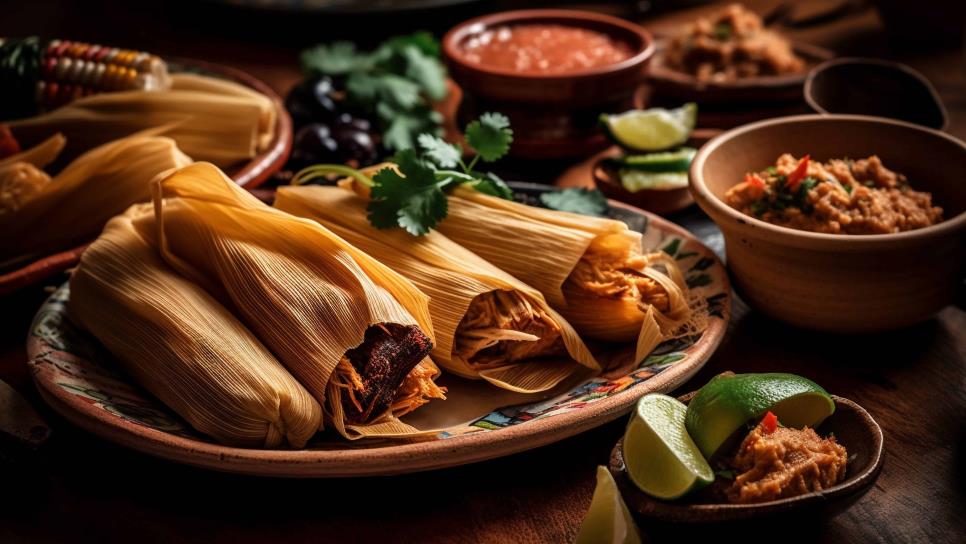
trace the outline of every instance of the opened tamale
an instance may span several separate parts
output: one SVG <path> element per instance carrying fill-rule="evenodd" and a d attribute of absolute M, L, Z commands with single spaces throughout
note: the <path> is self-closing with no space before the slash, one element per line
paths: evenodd
<path fill-rule="evenodd" d="M 133 220 L 147 226 L 154 220 L 151 204 L 142 204 L 111 220 L 100 237 L 86 251 L 70 282 L 69 314 L 73 320 L 93 334 L 117 359 L 121 366 L 140 384 L 199 431 L 231 446 L 274 447 L 284 443 L 300 448 L 318 430 L 322 408 L 238 319 L 196 284 L 180 276 L 162 261 L 150 237 L 151 229 L 135 229 Z"/>
<path fill-rule="evenodd" d="M 399 275 L 314 222 L 295 217 L 268 206 L 240 188 L 210 163 L 196 163 L 154 182 L 157 235 L 162 256 L 172 267 L 201 285 L 231 308 L 315 397 L 322 404 L 327 422 L 347 437 L 412 434 L 417 431 L 397 418 L 433 398 L 443 398 L 443 393 L 433 382 L 440 372 L 427 356 L 432 346 L 433 331 L 426 296 Z"/>
<path fill-rule="evenodd" d="M 205 76 L 186 74 L 171 75 L 171 89 L 150 91 L 140 90 L 104 93 L 83 97 L 46 114 L 10 122 L 9 126 L 17 140 L 27 145 L 32 145 L 57 133 L 63 133 L 68 140 L 64 154 L 69 160 L 94 147 L 141 131 L 163 127 L 160 133 L 175 140 L 181 150 L 196 160 L 212 162 L 222 167 L 227 167 L 251 158 L 268 146 L 274 136 L 276 120 L 276 105 L 264 95 L 237 83 Z"/>
<path fill-rule="evenodd" d="M 642 251 L 640 233 L 632 231 L 621 221 L 538 208 L 487 195 L 466 187 L 457 187 L 448 197 L 447 217 L 435 227 L 449 238 L 541 292 L 553 308 L 559 311 L 582 336 L 610 342 L 636 342 L 635 357 L 640 361 L 659 343 L 687 323 L 691 315 L 684 278 L 673 258 L 660 251 L 646 253 Z M 365 196 L 369 191 L 355 180 L 344 180 L 341 185 Z M 384 166 L 367 169 L 371 173 Z"/>
<path fill-rule="evenodd" d="M 0 263 L 18 259 L 41 256 L 87 242 L 96 237 L 108 219 L 135 203 L 148 201 L 150 197 L 150 181 L 160 173 L 189 164 L 192 160 L 180 151 L 173 140 L 164 137 L 136 135 L 95 148 L 74 160 L 63 170 L 24 199 L 18 199 L 15 207 L 11 205 L 0 208 L 0 229 L 4 234 L 0 239 Z"/>
<path fill-rule="evenodd" d="M 430 297 L 430 305 L 437 341 L 432 357 L 444 368 L 464 377 L 485 379 L 501 387 L 521 392 L 535 392 L 549 389 L 565 378 L 582 370 L 599 371 L 597 362 L 566 320 L 549 307 L 541 294 L 437 232 L 416 239 L 400 229 L 378 230 L 367 223 L 364 199 L 336 187 L 279 187 L 274 206 L 292 214 L 312 219 L 408 278 Z"/>

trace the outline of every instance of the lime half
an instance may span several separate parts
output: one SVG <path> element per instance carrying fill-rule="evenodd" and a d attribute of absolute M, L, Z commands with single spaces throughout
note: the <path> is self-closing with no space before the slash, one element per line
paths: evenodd
<path fill-rule="evenodd" d="M 582 523 L 575 544 L 640 544 L 641 540 L 638 530 L 610 472 L 604 466 L 597 466 L 597 481 L 591 505 Z"/>
<path fill-rule="evenodd" d="M 696 148 L 682 147 L 671 151 L 629 155 L 623 157 L 617 160 L 624 168 L 654 172 L 687 172 L 692 161 L 697 152 Z"/>
<path fill-rule="evenodd" d="M 806 426 L 815 427 L 834 412 L 835 404 L 827 392 L 812 381 L 797 375 L 782 373 L 765 373 L 761 374 L 742 374 L 717 376 L 705 385 L 691 401 L 687 407 L 686 424 L 687 430 L 706 458 L 712 459 L 722 447 L 733 442 L 750 421 L 756 422 L 768 411 L 773 412 L 783 426 L 798 428 Z"/>
<path fill-rule="evenodd" d="M 696 123 L 697 107 L 695 103 L 688 103 L 681 107 L 671 110 L 660 108 L 653 108 L 645 110 L 633 110 L 617 115 L 601 115 L 601 122 L 613 140 L 620 145 L 631 150 L 644 151 L 659 151 L 680 145 L 686 142 Z"/>
<path fill-rule="evenodd" d="M 667 500 L 679 498 L 712 482 L 714 478 L 712 469 L 688 434 L 684 424 L 687 407 L 677 399 L 661 394 L 648 394 L 640 399 L 632 416 L 624 436 L 623 453 L 628 475 L 638 488 L 656 498 Z"/>

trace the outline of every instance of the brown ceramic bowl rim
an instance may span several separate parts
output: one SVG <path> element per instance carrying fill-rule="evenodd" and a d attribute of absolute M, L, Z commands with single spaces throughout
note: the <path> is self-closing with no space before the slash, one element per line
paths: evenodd
<path fill-rule="evenodd" d="M 745 214 L 727 205 L 706 186 L 702 171 L 709 156 L 726 143 L 762 128 L 804 122 L 836 122 L 845 121 L 898 126 L 918 133 L 922 136 L 944 139 L 957 146 L 966 154 L 966 143 L 946 133 L 911 123 L 880 117 L 845 114 L 807 114 L 781 117 L 747 124 L 728 131 L 714 138 L 701 148 L 693 160 L 689 171 L 690 187 L 698 203 L 711 208 L 706 210 L 718 223 L 723 217 L 738 223 L 747 224 L 770 234 L 776 239 L 796 239 L 809 242 L 824 248 L 845 250 L 856 247 L 880 246 L 905 241 L 914 242 L 949 235 L 966 227 L 966 210 L 937 224 L 922 228 L 898 233 L 861 235 L 817 233 L 775 225 Z"/>
<path fill-rule="evenodd" d="M 804 99 L 810 108 L 816 112 L 827 115 L 834 114 L 817 102 L 813 94 L 814 81 L 817 75 L 830 68 L 846 64 L 853 65 L 871 65 L 892 68 L 900 71 L 920 81 L 929 92 L 941 112 L 943 120 L 943 126 L 938 130 L 945 130 L 950 123 L 948 111 L 934 86 L 924 75 L 907 64 L 883 59 L 860 57 L 843 57 L 828 60 L 817 65 L 809 71 L 804 84 Z"/>
<path fill-rule="evenodd" d="M 580 10 L 552 9 L 526 9 L 506 11 L 476 17 L 465 21 L 451 28 L 443 38 L 442 45 L 445 56 L 452 62 L 467 70 L 498 76 L 534 80 L 559 80 L 579 78 L 590 78 L 636 68 L 650 58 L 655 49 L 655 43 L 651 34 L 641 26 L 613 16 Z M 471 63 L 465 59 L 460 46 L 465 38 L 486 28 L 502 24 L 526 23 L 539 23 L 543 19 L 547 20 L 593 21 L 637 35 L 643 45 L 631 57 L 619 62 L 591 68 L 559 73 L 521 72 L 493 67 L 481 64 Z"/>

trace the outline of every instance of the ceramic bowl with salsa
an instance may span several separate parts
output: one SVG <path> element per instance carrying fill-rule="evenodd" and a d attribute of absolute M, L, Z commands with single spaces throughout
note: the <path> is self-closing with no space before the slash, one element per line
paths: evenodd
<path fill-rule="evenodd" d="M 837 332 L 872 332 L 894 329 L 922 321 L 953 301 L 966 259 L 966 195 L 961 175 L 966 168 L 966 143 L 944 133 L 905 122 L 877 117 L 850 115 L 801 115 L 774 119 L 741 126 L 714 138 L 698 152 L 690 168 L 690 187 L 697 203 L 717 223 L 724 235 L 728 266 L 735 286 L 746 302 L 765 314 L 804 328 Z"/>
<path fill-rule="evenodd" d="M 614 17 L 576 10 L 521 10 L 498 13 L 469 20 L 449 30 L 443 40 L 443 51 L 452 77 L 465 93 L 458 115 L 464 122 L 486 111 L 499 111 L 509 117 L 515 133 L 512 155 L 533 158 L 549 158 L 588 155 L 606 146 L 606 139 L 597 126 L 599 114 L 625 111 L 631 107 L 633 94 L 643 78 L 645 65 L 653 50 L 653 39 L 641 27 Z"/>

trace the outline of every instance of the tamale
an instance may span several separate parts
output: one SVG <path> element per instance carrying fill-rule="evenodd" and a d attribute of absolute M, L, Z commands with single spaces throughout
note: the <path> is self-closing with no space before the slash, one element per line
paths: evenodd
<path fill-rule="evenodd" d="M 0 164 L 0 218 L 5 214 L 13 213 L 42 190 L 51 180 L 50 176 L 29 162 L 16 162 L 11 164 Z"/>
<path fill-rule="evenodd" d="M 276 117 L 275 105 L 267 97 L 234 82 L 198 75 L 176 74 L 171 76 L 172 86 L 169 90 L 115 92 L 86 96 L 46 114 L 10 122 L 9 127 L 19 142 L 30 145 L 60 131 L 67 137 L 66 158 L 70 159 L 91 148 L 145 130 L 164 127 L 159 133 L 172 138 L 181 150 L 196 160 L 212 162 L 221 167 L 227 167 L 251 158 L 268 146 L 274 136 Z"/>
<path fill-rule="evenodd" d="M 111 220 L 99 238 L 84 252 L 80 265 L 71 277 L 68 310 L 72 319 L 95 336 L 113 354 L 127 373 L 197 430 L 227 445 L 250 447 L 275 447 L 284 443 L 301 448 L 320 427 L 321 407 L 239 320 L 200 287 L 174 272 L 159 256 L 148 228 L 146 238 L 133 225 L 133 221 L 153 223 L 153 210 L 150 204 L 142 204 Z"/>
<path fill-rule="evenodd" d="M 0 261 L 8 261 L 29 256 L 34 257 L 75 246 L 95 238 L 108 220 L 133 204 L 150 200 L 150 180 L 160 173 L 189 164 L 192 160 L 180 151 L 173 140 L 164 137 L 136 135 L 95 148 L 79 157 L 26 200 L 19 203 L 16 210 L 0 214 L 0 232 L 5 233 L 0 239 Z"/>
<path fill-rule="evenodd" d="M 231 307 L 323 406 L 326 422 L 346 437 L 413 434 L 417 430 L 401 422 L 397 417 L 432 398 L 443 398 L 443 391 L 432 381 L 440 372 L 427 356 L 432 346 L 433 331 L 426 297 L 404 278 L 315 223 L 273 209 L 238 187 L 212 164 L 197 163 L 153 183 L 159 245 L 163 258 L 183 275 L 194 280 Z"/>
<path fill-rule="evenodd" d="M 660 251 L 646 253 L 642 251 L 640 233 L 632 231 L 621 221 L 538 208 L 487 195 L 466 187 L 458 187 L 449 195 L 447 216 L 436 228 L 449 238 L 541 292 L 553 308 L 559 311 L 584 337 L 611 342 L 636 342 L 635 357 L 640 361 L 659 343 L 687 323 L 691 316 L 687 285 L 674 259 Z M 368 190 L 355 180 L 343 180 L 340 185 L 366 197 Z M 385 165 L 367 169 L 372 173 Z"/>
<path fill-rule="evenodd" d="M 314 186 L 294 187 L 278 188 L 275 206 L 291 214 L 312 219 L 406 277 L 431 298 L 429 306 L 436 333 L 436 345 L 432 353 L 434 360 L 449 371 L 467 378 L 483 378 L 501 387 L 520 392 L 535 392 L 548 389 L 582 369 L 599 370 L 599 365 L 568 322 L 548 306 L 541 294 L 437 232 L 416 239 L 399 229 L 377 230 L 366 221 L 365 200 L 339 188 Z"/>

